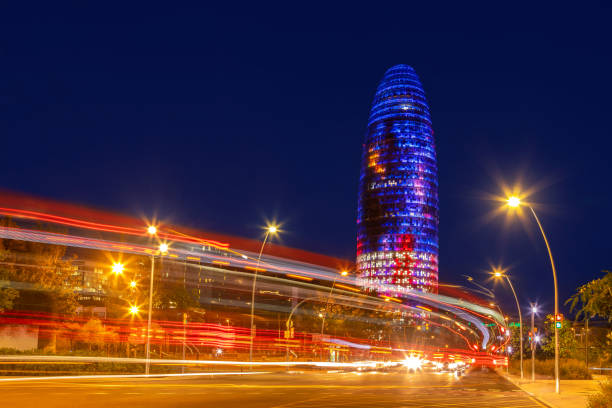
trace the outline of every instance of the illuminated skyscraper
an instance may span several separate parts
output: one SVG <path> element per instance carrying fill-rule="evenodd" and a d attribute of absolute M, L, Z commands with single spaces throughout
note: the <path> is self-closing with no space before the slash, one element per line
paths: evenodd
<path fill-rule="evenodd" d="M 422 86 L 414 70 L 408 65 L 397 65 L 388 70 L 378 86 L 370 112 L 362 159 L 357 224 L 357 268 L 365 286 L 376 287 L 381 284 L 389 285 L 399 292 L 412 289 L 428 292 L 437 292 L 438 274 L 438 222 L 439 218 L 437 169 L 435 149 L 431 119 Z"/>

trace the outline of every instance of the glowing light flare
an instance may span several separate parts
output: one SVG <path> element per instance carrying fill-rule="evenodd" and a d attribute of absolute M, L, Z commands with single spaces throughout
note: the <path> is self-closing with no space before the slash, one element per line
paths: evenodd
<path fill-rule="evenodd" d="M 124 271 L 124 265 L 121 263 L 114 263 L 112 266 L 112 272 L 117 275 L 119 275 L 123 273 Z"/>
<path fill-rule="evenodd" d="M 156 227 L 152 225 L 147 228 L 147 233 L 150 235 L 155 235 L 157 232 L 157 227 Z"/>
<path fill-rule="evenodd" d="M 416 356 L 410 356 L 401 362 L 404 367 L 405 367 L 409 370 L 415 371 L 421 369 L 423 362 L 423 361 L 420 357 Z"/>
<path fill-rule="evenodd" d="M 159 246 L 159 252 L 163 254 L 167 253 L 169 249 L 169 247 L 167 243 L 161 243 Z"/>
<path fill-rule="evenodd" d="M 510 196 L 509 198 L 508 196 L 507 202 L 508 206 L 515 208 L 519 207 L 521 203 L 521 201 L 519 197 L 517 196 Z"/>

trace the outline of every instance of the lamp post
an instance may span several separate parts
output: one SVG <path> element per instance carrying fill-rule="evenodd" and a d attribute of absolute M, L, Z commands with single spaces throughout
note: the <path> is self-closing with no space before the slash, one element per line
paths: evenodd
<path fill-rule="evenodd" d="M 135 305 L 131 305 L 128 310 L 131 316 L 130 321 L 128 333 L 126 337 L 126 355 L 129 359 L 130 353 L 130 335 L 132 331 L 133 323 L 134 318 L 138 316 L 140 310 L 139 306 Z"/>
<path fill-rule="evenodd" d="M 291 319 L 294 313 L 297 309 L 300 306 L 307 301 L 318 299 L 315 297 L 307 297 L 309 298 L 305 298 L 295 305 L 290 312 L 289 316 L 286 321 L 286 330 L 289 331 L 291 326 Z M 288 362 L 289 347 L 288 340 L 286 343 L 286 359 Z"/>
<path fill-rule="evenodd" d="M 554 311 L 555 319 L 558 315 L 558 288 L 556 270 L 552 254 L 547 237 L 544 231 L 541 223 L 535 211 L 531 205 L 522 202 L 518 196 L 512 196 L 507 199 L 507 204 L 511 207 L 516 208 L 522 205 L 528 206 L 539 228 L 547 249 L 552 269 L 554 286 Z M 559 348 L 558 329 L 555 324 L 554 334 L 555 332 L 555 389 L 556 393 L 560 393 L 559 366 Z"/>
<path fill-rule="evenodd" d="M 146 335 L 145 362 L 145 375 L 149 375 L 150 369 L 150 339 L 151 335 L 152 315 L 152 302 L 153 292 L 155 265 L 155 252 L 153 252 L 151 256 L 151 263 L 150 278 L 149 287 L 148 308 L 147 331 Z M 161 243 L 159 246 L 159 252 L 161 255 L 165 254 L 168 250 L 168 245 L 165 243 Z M 154 226 L 149 226 L 147 230 L 148 234 L 152 236 L 157 234 L 157 228 Z"/>
<path fill-rule="evenodd" d="M 532 376 L 532 382 L 535 382 L 535 343 L 536 345 L 535 328 L 534 322 L 535 316 L 536 311 L 537 313 L 537 308 L 535 304 L 532 304 L 531 311 L 531 334 L 532 332 L 531 341 L 531 359 L 532 373 L 531 378 Z"/>
<path fill-rule="evenodd" d="M 333 281 L 330 291 L 328 295 L 324 311 L 322 318 L 321 331 L 321 342 L 324 331 L 324 328 L 326 316 L 328 311 L 328 307 L 331 296 L 335 287 L 336 280 L 340 277 L 336 276 Z M 344 276 L 343 277 L 348 275 L 348 271 L 340 271 L 340 276 Z"/>
<path fill-rule="evenodd" d="M 503 278 L 505 277 L 510 287 L 515 298 L 516 303 L 519 316 L 519 322 L 520 344 L 520 367 L 521 379 L 525 378 L 524 377 L 523 370 L 523 332 L 522 315 L 520 305 L 513 285 L 507 274 L 503 273 L 503 271 L 499 270 L 494 270 L 494 276 Z"/>
<path fill-rule="evenodd" d="M 321 334 L 322 336 L 324 332 L 324 326 L 329 303 L 331 296 L 335 287 L 336 280 L 337 280 L 339 276 L 338 276 L 336 276 L 333 281 L 329 294 L 328 294 L 326 303 L 324 313 L 322 317 Z M 340 276 L 344 276 L 343 277 L 348 275 L 348 271 L 340 271 Z"/>
<path fill-rule="evenodd" d="M 506 349 L 506 351 L 508 363 L 506 364 L 507 374 L 509 373 L 509 366 L 510 354 L 512 350 L 511 346 L 507 346 Z"/>
<path fill-rule="evenodd" d="M 266 243 L 271 233 L 272 234 L 276 234 L 279 228 L 273 225 L 269 225 L 266 229 L 266 234 L 265 234 L 257 260 L 256 266 L 253 277 L 252 288 L 251 306 L 250 321 L 250 333 L 249 356 L 249 362 L 252 362 L 253 352 L 253 343 L 255 334 L 254 331 L 254 316 L 255 296 L 256 282 L 261 259 L 262 254 Z"/>

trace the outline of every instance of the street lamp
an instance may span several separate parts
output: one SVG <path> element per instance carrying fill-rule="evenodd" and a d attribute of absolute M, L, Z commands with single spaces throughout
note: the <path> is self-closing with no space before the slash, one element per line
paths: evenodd
<path fill-rule="evenodd" d="M 123 274 L 124 269 L 124 265 L 121 263 L 114 263 L 112 266 L 112 271 L 115 275 L 119 275 Z"/>
<path fill-rule="evenodd" d="M 137 315 L 139 312 L 139 307 L 135 305 L 132 305 L 129 309 L 129 313 L 132 315 Z"/>
<path fill-rule="evenodd" d="M 522 205 L 528 206 L 539 228 L 547 249 L 551 265 L 553 275 L 554 287 L 554 313 L 555 317 L 558 316 L 558 288 L 556 270 L 552 254 L 547 237 L 533 207 L 527 203 L 522 202 L 518 196 L 510 196 L 507 200 L 508 207 L 517 208 Z M 558 329 L 555 324 L 554 334 L 555 332 L 555 389 L 556 393 L 560 393 L 559 366 L 559 348 Z"/>
<path fill-rule="evenodd" d="M 292 326 L 292 322 L 291 320 L 294 313 L 301 305 L 310 300 L 315 300 L 319 298 L 313 297 L 308 297 L 303 299 L 294 306 L 290 312 L 289 316 L 286 321 L 286 332 L 290 332 Z M 289 353 L 289 343 L 290 342 L 286 341 L 286 361 L 288 361 Z"/>
<path fill-rule="evenodd" d="M 515 298 L 516 303 L 519 316 L 520 343 L 520 365 L 521 379 L 525 378 L 524 377 L 523 370 L 523 334 L 522 315 L 520 305 L 513 285 L 507 274 L 505 274 L 503 270 L 498 269 L 494 269 L 493 275 L 498 278 L 503 278 L 505 277 L 510 287 Z"/>
<path fill-rule="evenodd" d="M 149 287 L 148 308 L 147 333 L 146 338 L 146 352 L 145 375 L 149 375 L 150 369 L 150 340 L 151 336 L 152 314 L 152 301 L 153 293 L 154 277 L 155 255 L 155 251 L 153 251 L 151 255 L 151 267 Z M 167 253 L 169 248 L 168 243 L 161 243 L 158 248 L 160 254 L 163 255 Z M 153 226 L 149 226 L 147 229 L 147 233 L 153 237 L 157 232 L 157 228 Z"/>
<path fill-rule="evenodd" d="M 534 323 L 535 315 L 537 312 L 537 307 L 534 303 L 531 306 L 531 331 L 532 335 L 531 340 L 531 352 L 532 378 L 532 382 L 535 382 L 535 348 L 536 340 L 535 331 L 535 327 Z"/>
<path fill-rule="evenodd" d="M 274 235 L 278 233 L 278 227 L 274 225 L 268 225 L 266 229 L 266 233 L 263 240 L 258 257 L 253 277 L 252 288 L 251 310 L 250 319 L 250 333 L 249 356 L 249 362 L 252 362 L 254 333 L 254 315 L 255 297 L 256 281 L 262 254 L 266 243 L 270 235 Z"/>
<path fill-rule="evenodd" d="M 333 281 L 330 291 L 328 295 L 325 307 L 324 313 L 321 317 L 322 317 L 321 332 L 321 336 L 323 336 L 324 330 L 325 321 L 328 310 L 328 307 L 331 296 L 335 287 L 336 280 L 337 280 L 339 276 L 336 276 Z M 344 270 L 340 272 L 340 276 L 344 277 L 348 275 L 348 271 Z"/>

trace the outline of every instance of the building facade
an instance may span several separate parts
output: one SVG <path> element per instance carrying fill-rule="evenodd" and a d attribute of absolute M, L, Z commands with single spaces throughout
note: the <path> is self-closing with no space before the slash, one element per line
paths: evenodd
<path fill-rule="evenodd" d="M 393 292 L 401 293 L 407 290 L 417 290 L 427 292 L 437 292 L 438 274 L 438 224 L 439 220 L 437 166 L 432 126 L 428 107 L 422 86 L 414 70 L 408 65 L 397 65 L 388 70 L 378 86 L 370 112 L 363 153 L 359 187 L 357 226 L 357 269 L 364 286 L 379 289 L 381 285 L 389 285 Z"/>

